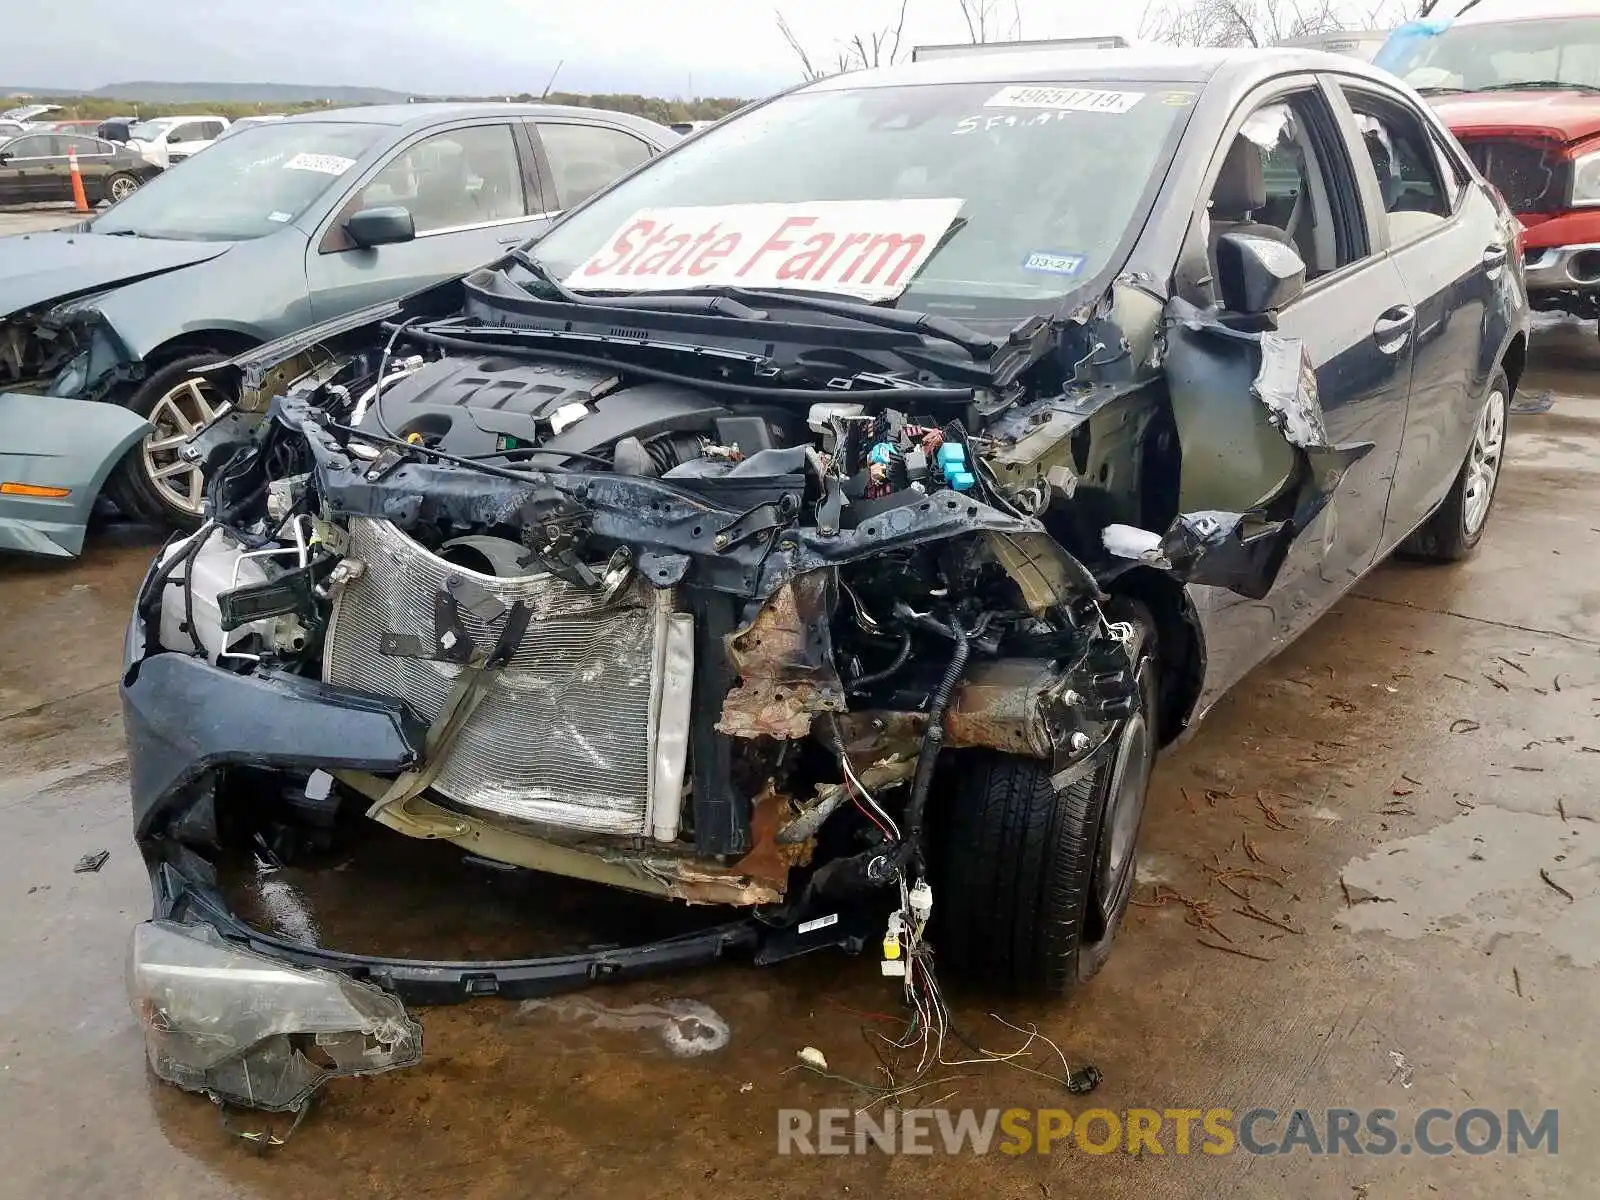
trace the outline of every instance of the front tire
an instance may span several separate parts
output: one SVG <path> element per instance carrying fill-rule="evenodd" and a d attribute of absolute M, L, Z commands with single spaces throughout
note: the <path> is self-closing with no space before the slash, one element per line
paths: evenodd
<path fill-rule="evenodd" d="M 1491 512 L 1502 465 L 1511 391 L 1505 372 L 1497 369 L 1490 382 L 1489 392 L 1475 428 L 1469 452 L 1445 501 L 1429 520 L 1401 544 L 1400 551 L 1407 558 L 1442 563 L 1459 561 L 1469 556 L 1481 540 Z"/>
<path fill-rule="evenodd" d="M 1135 631 L 1132 645 L 1139 696 L 1139 710 L 1120 725 L 1109 757 L 1089 776 L 1056 793 L 1048 763 L 985 750 L 961 752 L 942 798 L 942 818 L 935 827 L 935 945 L 942 959 L 967 976 L 1015 992 L 1058 996 L 1089 980 L 1107 960 L 1132 894 L 1136 865 L 1136 846 L 1158 740 L 1159 667 L 1154 623 L 1141 605 L 1122 603 L 1111 618 L 1130 622 Z"/>
<path fill-rule="evenodd" d="M 186 439 L 228 408 L 232 401 L 210 382 L 192 372 L 226 360 L 226 356 L 211 351 L 175 359 L 152 374 L 127 402 L 127 407 L 150 420 L 156 429 L 120 462 L 107 486 L 110 496 L 124 514 L 148 524 L 188 531 L 199 528 L 203 503 L 203 476 L 201 464 L 184 459 L 182 452 Z"/>

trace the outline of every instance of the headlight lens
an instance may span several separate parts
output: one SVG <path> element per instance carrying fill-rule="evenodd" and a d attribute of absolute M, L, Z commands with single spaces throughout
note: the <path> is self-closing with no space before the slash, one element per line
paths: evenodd
<path fill-rule="evenodd" d="M 144 1030 L 149 1063 L 159 1077 L 178 1086 L 242 1106 L 277 1112 L 297 1110 L 331 1077 L 377 1073 L 415 1064 L 421 1057 L 421 1027 L 409 1018 L 398 998 L 374 986 L 322 970 L 300 970 L 227 944 L 213 927 L 154 920 L 135 926 L 128 966 L 129 999 Z"/>
<path fill-rule="evenodd" d="M 57 375 L 50 386 L 48 394 L 61 397 L 77 397 L 87 388 L 90 360 L 90 353 L 86 350 L 74 356 Z"/>
<path fill-rule="evenodd" d="M 1572 203 L 1577 206 L 1600 205 L 1600 151 L 1575 157 L 1573 164 L 1573 182 Z"/>

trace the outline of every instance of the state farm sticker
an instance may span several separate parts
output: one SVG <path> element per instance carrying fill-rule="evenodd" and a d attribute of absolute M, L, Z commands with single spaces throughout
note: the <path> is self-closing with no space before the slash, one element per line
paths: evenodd
<path fill-rule="evenodd" d="M 1126 113 L 1144 98 L 1145 93 L 1139 92 L 1038 85 L 1013 85 L 1005 88 L 985 102 L 985 108 L 1024 108 L 1087 112 Z"/>
<path fill-rule="evenodd" d="M 959 198 L 674 207 L 639 210 L 608 238 L 603 248 L 565 278 L 566 285 L 575 289 L 641 291 L 717 286 L 802 289 L 846 294 L 875 302 L 900 296 L 938 246 L 962 207 Z"/>

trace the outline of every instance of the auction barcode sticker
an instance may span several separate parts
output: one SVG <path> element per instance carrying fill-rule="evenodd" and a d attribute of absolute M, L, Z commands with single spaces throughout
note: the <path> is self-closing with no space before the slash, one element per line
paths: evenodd
<path fill-rule="evenodd" d="M 341 175 L 354 165 L 355 159 L 336 155 L 301 152 L 284 162 L 284 169 L 313 171 L 331 175 Z"/>
<path fill-rule="evenodd" d="M 1005 88 L 985 102 L 985 107 L 1026 108 L 1122 114 L 1128 112 L 1146 95 L 1142 92 L 1118 91 L 1071 87 L 1031 85 L 1013 85 Z"/>

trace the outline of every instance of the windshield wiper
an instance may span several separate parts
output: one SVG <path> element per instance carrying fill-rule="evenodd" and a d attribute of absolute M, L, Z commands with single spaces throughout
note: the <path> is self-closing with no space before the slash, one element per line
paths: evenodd
<path fill-rule="evenodd" d="M 1433 86 L 1422 86 L 1414 89 L 1420 94 L 1426 96 L 1448 94 L 1460 94 L 1465 93 L 1467 89 L 1460 87 L 1437 85 Z"/>
<path fill-rule="evenodd" d="M 603 298 L 579 294 L 564 286 L 545 266 L 520 247 L 507 255 L 554 291 L 566 303 L 626 309 L 708 313 L 750 320 L 770 320 L 768 312 L 746 306 L 750 303 L 837 315 L 883 329 L 930 336 L 953 344 L 978 358 L 992 355 L 1004 342 L 973 330 L 952 319 L 919 311 L 880 307 L 867 303 L 788 292 L 748 289 L 729 286 Z"/>
<path fill-rule="evenodd" d="M 1600 93 L 1600 87 L 1588 84 L 1550 79 L 1536 79 L 1490 84 L 1474 89 L 1483 92 L 1515 90 L 1574 90 L 1589 93 Z"/>

